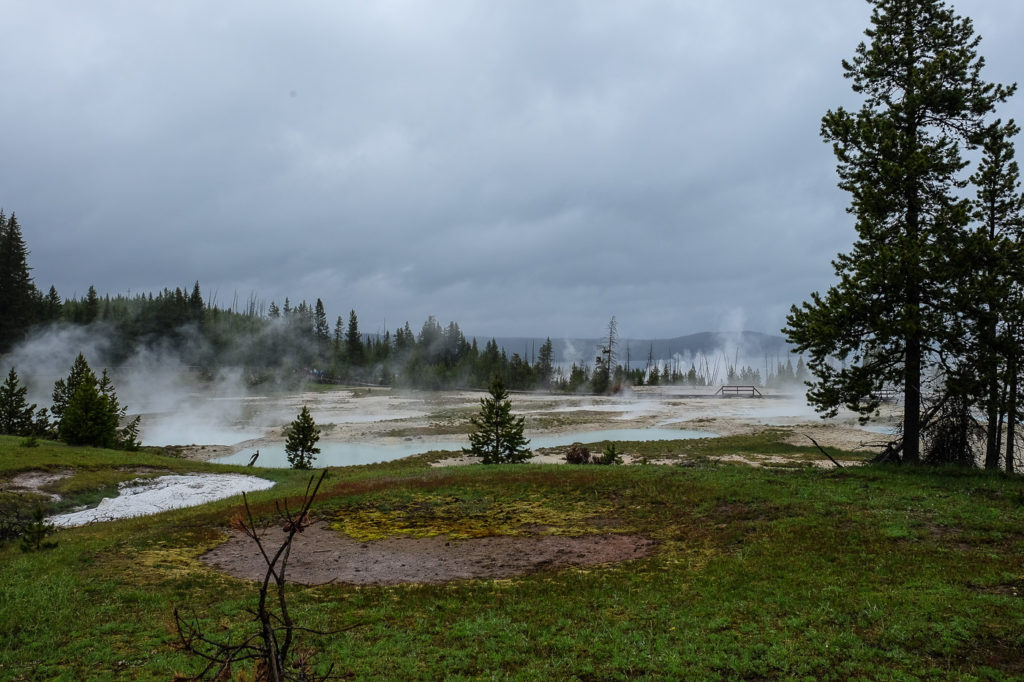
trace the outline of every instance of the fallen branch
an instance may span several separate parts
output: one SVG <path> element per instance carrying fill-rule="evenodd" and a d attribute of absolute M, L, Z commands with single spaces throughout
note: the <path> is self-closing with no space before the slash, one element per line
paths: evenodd
<path fill-rule="evenodd" d="M 826 456 L 837 468 L 842 468 L 841 464 L 836 460 L 814 439 L 808 435 L 804 434 L 817 448 L 820 452 Z"/>

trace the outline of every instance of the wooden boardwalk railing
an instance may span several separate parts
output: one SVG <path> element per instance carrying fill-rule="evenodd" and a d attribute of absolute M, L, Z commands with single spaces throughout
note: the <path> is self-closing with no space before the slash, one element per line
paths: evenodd
<path fill-rule="evenodd" d="M 761 398 L 763 396 L 756 386 L 750 385 L 743 386 L 739 385 L 723 385 L 715 394 L 724 397 L 752 397 Z"/>

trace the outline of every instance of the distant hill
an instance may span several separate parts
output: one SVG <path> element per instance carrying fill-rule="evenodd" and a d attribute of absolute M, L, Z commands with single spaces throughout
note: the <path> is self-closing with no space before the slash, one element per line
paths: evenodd
<path fill-rule="evenodd" d="M 719 360 L 723 365 L 734 364 L 761 367 L 767 358 L 773 367 L 777 358 L 783 362 L 790 349 L 784 337 L 749 331 L 735 333 L 703 332 L 667 339 L 618 339 L 617 355 L 620 363 L 625 363 L 627 350 L 632 368 L 645 366 L 649 353 L 655 361 L 669 361 L 678 356 L 685 361 L 701 356 L 713 363 Z M 574 362 L 591 364 L 605 340 L 597 338 L 578 338 L 560 339 L 551 337 L 556 363 L 569 366 Z M 522 337 L 501 337 L 494 340 L 510 355 L 516 353 L 532 362 L 546 338 Z M 476 337 L 481 348 L 490 338 Z"/>

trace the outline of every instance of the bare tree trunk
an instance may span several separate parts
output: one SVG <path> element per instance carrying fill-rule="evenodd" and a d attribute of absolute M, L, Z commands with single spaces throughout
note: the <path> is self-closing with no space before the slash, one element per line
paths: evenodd
<path fill-rule="evenodd" d="M 906 360 L 904 379 L 904 418 L 903 441 L 903 461 L 910 464 L 920 464 L 920 439 L 921 381 L 921 342 L 918 334 L 911 334 L 907 341 Z"/>
<path fill-rule="evenodd" d="M 1016 355 L 1012 353 L 1009 359 L 1010 379 L 1009 400 L 1007 410 L 1008 414 L 1007 431 L 1007 439 L 1005 467 L 1007 473 L 1014 473 L 1014 458 L 1015 432 L 1017 417 L 1017 407 L 1018 373 L 1016 367 Z"/>
<path fill-rule="evenodd" d="M 999 447 L 1000 423 L 998 405 L 999 389 L 997 380 L 993 373 L 990 377 L 987 394 L 988 398 L 985 469 L 999 469 Z M 987 368 L 991 373 L 992 367 Z"/>

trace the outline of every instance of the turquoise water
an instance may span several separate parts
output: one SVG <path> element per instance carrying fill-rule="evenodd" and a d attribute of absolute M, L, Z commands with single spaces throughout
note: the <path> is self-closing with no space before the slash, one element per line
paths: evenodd
<path fill-rule="evenodd" d="M 468 438 L 441 441 L 414 440 L 388 444 L 372 443 L 323 442 L 319 444 L 321 451 L 314 462 L 314 466 L 347 466 L 389 461 L 433 450 L 458 450 L 469 445 Z M 567 432 L 563 434 L 538 435 L 531 438 L 529 446 L 533 449 L 565 446 L 575 442 L 592 443 L 603 441 L 643 441 L 680 440 L 715 437 L 713 432 L 659 428 L 641 429 L 634 428 Z M 260 446 L 257 465 L 269 467 L 287 467 L 288 463 L 283 443 Z M 247 448 L 215 461 L 225 464 L 246 464 L 257 448 Z"/>

